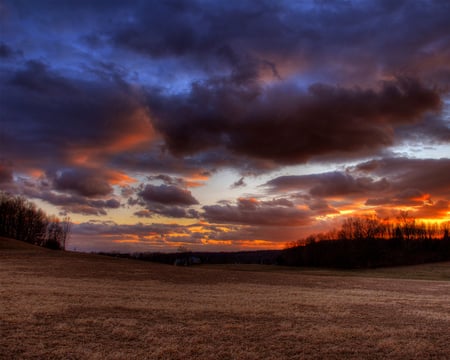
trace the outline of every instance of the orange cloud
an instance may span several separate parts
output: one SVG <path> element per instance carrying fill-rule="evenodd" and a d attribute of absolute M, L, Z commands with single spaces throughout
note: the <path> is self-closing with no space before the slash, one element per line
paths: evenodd
<path fill-rule="evenodd" d="M 136 183 L 137 181 L 138 180 L 122 172 L 116 171 L 109 171 L 108 174 L 108 178 L 111 185 L 118 185 L 123 186 L 128 185 L 132 183 Z"/>
<path fill-rule="evenodd" d="M 425 219 L 437 221 L 444 221 L 450 219 L 450 201 L 444 200 L 440 200 L 432 204 L 424 204 L 423 206 L 416 208 L 412 215 L 419 219 Z"/>
<path fill-rule="evenodd" d="M 430 194 L 424 193 L 426 194 L 419 195 L 421 196 L 412 197 L 411 200 L 419 202 L 430 202 L 431 197 Z"/>
<path fill-rule="evenodd" d="M 35 178 L 40 178 L 46 175 L 45 174 L 41 169 L 32 168 L 34 169 L 30 169 L 28 172 L 29 175 Z"/>
<path fill-rule="evenodd" d="M 210 176 L 203 173 L 198 173 L 191 176 L 190 176 L 184 180 L 184 184 L 188 187 L 200 187 L 205 185 L 205 182 L 209 180 Z"/>
<path fill-rule="evenodd" d="M 137 150 L 141 146 L 148 144 L 158 138 L 152 125 L 149 114 L 144 108 L 139 108 L 131 114 L 127 114 L 126 119 L 119 121 L 112 121 L 111 129 L 109 129 L 109 136 L 105 136 L 98 144 L 92 143 L 88 145 L 81 143 L 74 145 L 68 150 L 67 159 L 70 164 L 86 166 L 102 166 L 104 158 L 112 155 L 121 153 L 130 150 Z"/>
<path fill-rule="evenodd" d="M 240 247 L 247 249 L 281 249 L 286 245 L 284 244 L 279 242 L 275 242 L 264 240 L 238 240 L 233 242 Z"/>

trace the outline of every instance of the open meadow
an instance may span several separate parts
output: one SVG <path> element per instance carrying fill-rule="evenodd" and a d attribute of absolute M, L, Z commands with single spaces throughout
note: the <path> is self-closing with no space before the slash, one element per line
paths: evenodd
<path fill-rule="evenodd" d="M 5 359 L 450 359 L 450 262 L 412 267 L 357 271 L 308 270 L 270 266 L 238 265 L 179 267 L 85 254 L 53 251 L 6 239 L 0 239 L 0 358 Z"/>

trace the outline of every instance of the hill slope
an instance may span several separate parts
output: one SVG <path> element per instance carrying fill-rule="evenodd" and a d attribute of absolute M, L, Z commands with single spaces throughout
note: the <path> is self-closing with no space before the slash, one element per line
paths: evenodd
<path fill-rule="evenodd" d="M 2 237 L 0 235 L 0 251 L 6 250 L 11 251 L 27 251 L 31 252 L 36 251 L 36 252 L 43 251 L 47 251 L 44 248 L 31 244 L 21 241 L 13 239 Z"/>
<path fill-rule="evenodd" d="M 365 276 L 363 272 L 335 272 L 327 270 L 306 270 L 257 265 L 180 267 L 84 254 L 46 250 L 6 239 L 0 239 L 0 352 L 5 359 L 51 358 L 56 359 L 182 359 L 191 358 L 214 359 L 321 359 L 325 358 L 368 359 L 413 359 L 450 358 L 448 331 L 450 327 L 450 282 L 379 278 Z"/>

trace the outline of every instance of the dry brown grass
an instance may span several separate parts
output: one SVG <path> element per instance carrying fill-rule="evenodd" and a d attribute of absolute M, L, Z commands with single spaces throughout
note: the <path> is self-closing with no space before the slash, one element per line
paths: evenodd
<path fill-rule="evenodd" d="M 15 247 L 15 242 L 0 240 L 0 357 L 7 359 L 450 359 L 450 281 L 399 279 L 389 278 L 389 270 L 372 273 L 344 273 L 329 271 L 308 271 L 256 266 L 176 267 L 89 255 L 56 252 L 24 246 Z M 448 272 L 449 264 L 434 265 L 426 277 L 441 279 L 435 268 Z M 400 269 L 404 277 L 414 270 Z M 426 273 L 426 266 L 419 271 Z"/>

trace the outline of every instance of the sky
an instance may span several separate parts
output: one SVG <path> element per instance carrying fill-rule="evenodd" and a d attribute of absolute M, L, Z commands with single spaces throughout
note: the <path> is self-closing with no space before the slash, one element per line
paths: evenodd
<path fill-rule="evenodd" d="M 283 248 L 286 243 L 339 226 L 347 216 L 371 215 L 394 219 L 402 210 L 422 221 L 440 222 L 450 218 L 450 1 L 422 1 L 306 0 L 302 1 L 116 0 L 0 0 L 0 190 L 30 199 L 49 214 L 69 216 L 73 224 L 67 248 L 82 251 L 175 251 L 181 247 L 197 251 L 224 251 Z"/>

